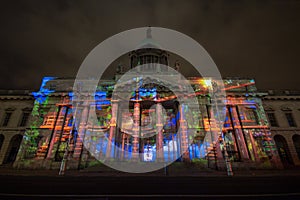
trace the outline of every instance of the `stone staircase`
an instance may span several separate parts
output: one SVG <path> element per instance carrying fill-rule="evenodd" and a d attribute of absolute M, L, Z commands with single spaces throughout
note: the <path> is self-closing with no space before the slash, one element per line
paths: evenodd
<path fill-rule="evenodd" d="M 221 175 L 225 174 L 225 171 L 218 171 L 214 169 L 208 168 L 206 163 L 197 163 L 189 162 L 191 163 L 179 162 L 175 162 L 164 168 L 162 168 L 153 172 L 143 173 L 138 174 L 134 173 L 131 175 L 157 175 L 161 176 L 170 175 L 181 176 L 206 175 Z M 95 175 L 100 174 L 98 175 L 105 174 L 126 175 L 130 175 L 130 173 L 122 172 L 119 171 L 111 168 L 99 162 L 99 163 L 96 164 L 92 166 L 80 170 L 80 173 L 95 174 Z"/>

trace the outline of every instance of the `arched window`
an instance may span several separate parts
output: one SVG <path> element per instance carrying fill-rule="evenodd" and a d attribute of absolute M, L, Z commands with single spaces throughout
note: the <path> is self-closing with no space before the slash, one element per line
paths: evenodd
<path fill-rule="evenodd" d="M 13 163 L 15 160 L 21 143 L 23 136 L 20 134 L 16 134 L 18 135 L 13 136 L 10 141 L 5 157 L 4 162 L 2 163 L 6 164 L 9 163 Z"/>
<path fill-rule="evenodd" d="M 30 114 L 29 112 L 23 112 L 22 116 L 19 123 L 19 126 L 23 127 L 26 126 L 29 118 Z"/>
<path fill-rule="evenodd" d="M 3 128 L 4 127 L 8 126 L 10 120 L 13 112 L 15 109 L 16 108 L 7 108 L 6 110 L 5 108 L 5 113 L 3 117 L 2 124 Z"/>
<path fill-rule="evenodd" d="M 278 127 L 278 123 L 274 112 L 267 112 L 268 119 L 271 126 L 274 127 Z"/>
<path fill-rule="evenodd" d="M 300 159 L 300 135 L 295 134 L 295 136 L 294 134 L 292 138 L 293 140 L 294 146 L 296 150 L 298 158 Z"/>
<path fill-rule="evenodd" d="M 277 148 L 280 158 L 284 166 L 291 165 L 293 164 L 292 158 L 289 150 L 288 145 L 284 137 L 280 135 L 275 135 L 274 138 Z"/>
<path fill-rule="evenodd" d="M 19 121 L 19 126 L 23 127 L 27 125 L 29 117 L 30 117 L 30 114 L 32 110 L 32 108 L 27 107 L 21 110 L 23 111 L 23 112 Z"/>

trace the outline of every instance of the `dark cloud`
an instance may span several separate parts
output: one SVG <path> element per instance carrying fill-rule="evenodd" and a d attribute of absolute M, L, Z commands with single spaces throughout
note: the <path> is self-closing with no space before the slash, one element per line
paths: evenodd
<path fill-rule="evenodd" d="M 75 76 L 80 65 L 87 54 L 99 43 L 112 35 L 128 29 L 146 26 L 154 26 L 174 29 L 190 36 L 199 42 L 206 49 L 218 66 L 223 76 L 254 77 L 260 89 L 272 88 L 277 89 L 299 89 L 300 81 L 298 77 L 300 62 L 298 58 L 300 39 L 300 1 L 190 1 L 147 1 L 134 0 L 124 1 L 57 1 L 10 1 L 2 4 L 0 12 L 1 31 L 0 36 L 1 43 L 0 47 L 1 69 L 0 89 L 38 89 L 40 83 L 43 76 L 51 76 L 68 77 Z"/>

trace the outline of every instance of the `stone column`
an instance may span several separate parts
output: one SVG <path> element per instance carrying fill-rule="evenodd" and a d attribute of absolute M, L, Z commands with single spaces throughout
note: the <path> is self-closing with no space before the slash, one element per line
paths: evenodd
<path fill-rule="evenodd" d="M 112 116 L 110 122 L 110 128 L 108 142 L 106 152 L 106 158 L 110 158 L 111 157 L 112 149 L 113 149 L 112 146 L 114 147 L 114 143 L 116 132 L 117 115 L 118 107 L 118 101 L 114 100 L 111 100 L 112 108 Z"/>
<path fill-rule="evenodd" d="M 59 118 L 62 114 L 63 110 L 63 108 L 64 107 L 60 106 L 58 108 L 57 116 L 56 114 L 55 122 L 53 127 L 52 132 L 50 136 L 48 148 L 46 155 L 46 158 L 50 160 L 53 158 L 53 152 L 54 144 L 57 143 L 57 138 L 56 140 L 57 134 L 57 129 L 56 131 L 57 123 L 57 122 Z"/>
<path fill-rule="evenodd" d="M 122 137 L 123 139 L 121 128 L 122 130 L 122 111 L 121 106 L 122 105 L 118 104 L 116 119 L 116 127 L 115 140 L 114 145 L 115 143 L 114 153 L 114 157 L 118 159 L 119 160 L 123 151 L 122 146 Z"/>
<path fill-rule="evenodd" d="M 181 154 L 184 161 L 186 161 L 190 160 L 189 157 L 188 145 L 187 130 L 187 125 L 185 113 L 184 111 L 185 105 L 180 104 L 179 107 L 180 118 L 179 122 L 180 126 L 179 130 L 180 136 L 180 140 Z"/>
<path fill-rule="evenodd" d="M 260 161 L 260 159 L 257 153 L 257 149 L 255 143 L 255 139 L 253 137 L 252 131 L 249 130 L 248 134 L 249 134 L 250 141 L 252 146 L 252 150 L 254 155 L 255 161 L 258 162 Z"/>
<path fill-rule="evenodd" d="M 162 110 L 162 106 L 159 102 L 157 105 L 156 103 L 156 119 L 157 117 L 156 126 L 157 130 L 156 131 L 156 153 L 157 161 L 162 162 L 164 161 L 163 141 L 163 121 L 162 119 L 163 115 Z"/>
<path fill-rule="evenodd" d="M 69 106 L 64 106 L 65 110 L 65 115 L 64 113 L 63 120 L 61 126 L 61 130 L 59 134 L 58 140 L 55 146 L 55 158 L 54 156 L 55 160 L 56 160 L 58 156 L 58 152 L 60 147 L 63 134 L 64 134 L 66 121 L 69 109 Z"/>
<path fill-rule="evenodd" d="M 133 122 L 133 131 L 132 152 L 132 158 L 133 160 L 137 160 L 139 157 L 139 142 L 140 124 L 140 104 L 138 100 L 136 100 L 136 102 L 134 104 Z"/>
<path fill-rule="evenodd" d="M 242 130 L 241 124 L 239 120 L 239 118 L 236 107 L 234 106 L 233 106 L 228 110 L 232 110 L 232 117 L 233 123 L 235 127 L 234 127 L 236 138 L 237 144 L 239 147 L 240 152 L 241 160 L 246 161 L 246 160 L 250 160 L 248 150 L 244 136 Z"/>
<path fill-rule="evenodd" d="M 86 130 L 87 120 L 88 122 L 89 109 L 89 105 L 85 103 L 82 107 L 82 112 L 80 116 L 74 116 L 79 118 L 78 125 L 79 123 L 79 127 L 77 132 L 78 134 L 75 142 L 76 142 L 74 150 L 73 157 L 75 159 L 81 159 L 81 155 L 83 150 L 83 144 Z"/>
<path fill-rule="evenodd" d="M 223 167 L 223 166 L 221 163 L 224 161 L 223 156 L 220 145 L 220 140 L 222 140 L 221 134 L 222 130 L 222 129 L 220 126 L 220 122 L 215 117 L 215 113 L 214 115 L 213 108 L 210 115 L 209 123 L 210 121 L 209 127 L 210 125 L 210 129 L 212 136 L 212 146 L 215 150 L 215 158 L 217 163 L 216 166 Z"/>
<path fill-rule="evenodd" d="M 121 149 L 122 147 L 121 152 L 121 158 L 119 159 L 123 160 L 124 159 L 125 147 L 125 138 L 126 140 L 125 136 L 126 138 L 125 133 L 122 133 L 122 144 Z"/>

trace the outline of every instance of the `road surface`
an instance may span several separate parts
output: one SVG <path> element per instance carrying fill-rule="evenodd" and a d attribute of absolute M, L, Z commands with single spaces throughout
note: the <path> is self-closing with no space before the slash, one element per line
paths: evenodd
<path fill-rule="evenodd" d="M 300 199 L 300 176 L 262 176 L 256 177 L 246 176 L 232 177 L 220 176 L 211 177 L 157 176 L 76 176 L 22 176 L 0 175 L 0 199 L 11 199 L 15 198 L 38 199 L 42 198 L 47 199 L 123 199 L 197 199 L 205 198 L 206 199 Z"/>

